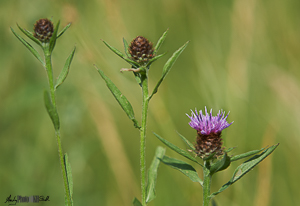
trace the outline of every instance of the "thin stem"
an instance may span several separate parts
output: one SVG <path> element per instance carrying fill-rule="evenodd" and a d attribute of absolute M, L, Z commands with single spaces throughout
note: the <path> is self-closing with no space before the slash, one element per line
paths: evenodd
<path fill-rule="evenodd" d="M 203 173 L 203 206 L 209 206 L 210 200 L 210 191 L 211 181 L 211 177 L 209 169 L 210 165 L 208 161 L 206 161 L 204 162 Z"/>
<path fill-rule="evenodd" d="M 72 205 L 71 201 L 70 192 L 68 185 L 67 174 L 66 172 L 64 158 L 61 143 L 60 135 L 60 131 L 56 129 L 55 133 L 57 140 L 58 150 L 60 162 L 61 169 L 64 183 L 65 193 L 65 194 L 67 198 L 68 205 L 70 206 Z M 48 78 L 49 83 L 51 100 L 55 110 L 57 110 L 56 103 L 55 92 L 53 80 L 53 73 L 51 59 L 51 54 L 49 51 L 49 47 L 45 45 L 44 50 L 45 59 L 46 63 L 46 67 Z"/>
<path fill-rule="evenodd" d="M 149 100 L 148 97 L 148 83 L 147 74 L 145 74 L 141 76 L 142 90 L 143 99 L 142 102 L 142 122 L 140 132 L 140 157 L 141 175 L 141 179 L 142 199 L 142 205 L 145 206 L 146 206 L 146 161 L 145 157 L 146 143 L 146 128 L 147 116 Z"/>
<path fill-rule="evenodd" d="M 48 78 L 50 90 L 50 94 L 52 103 L 54 107 L 55 108 L 56 108 L 56 104 L 55 93 L 53 79 L 53 72 L 51 60 L 51 53 L 49 51 L 49 47 L 47 46 L 45 47 L 44 48 L 44 52 L 46 64 L 46 67 Z"/>

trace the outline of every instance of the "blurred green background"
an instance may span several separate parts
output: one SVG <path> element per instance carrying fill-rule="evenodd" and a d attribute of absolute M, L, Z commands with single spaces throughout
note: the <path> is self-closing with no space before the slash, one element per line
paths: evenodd
<path fill-rule="evenodd" d="M 58 40 L 53 56 L 54 74 L 58 75 L 67 57 L 75 45 L 77 50 L 67 79 L 57 92 L 58 108 L 61 122 L 63 151 L 68 153 L 73 172 L 75 205 L 130 205 L 134 196 L 140 199 L 139 134 L 113 97 L 92 64 L 97 64 L 116 84 L 133 105 L 137 119 L 141 114 L 141 91 L 131 73 L 119 73 L 120 68 L 127 68 L 128 64 L 110 51 L 101 41 L 101 38 L 123 52 L 122 37 L 130 41 L 138 35 L 143 35 L 155 43 L 165 30 L 169 28 L 168 37 L 159 52 L 168 52 L 166 56 L 152 65 L 150 73 L 150 90 L 160 78 L 163 65 L 175 50 L 189 40 L 189 44 L 178 60 L 150 103 L 147 139 L 147 167 L 151 162 L 156 147 L 163 144 L 151 133 L 154 131 L 180 147 L 185 148 L 176 131 L 181 133 L 194 143 L 196 133 L 188 124 L 189 120 L 184 113 L 190 113 L 190 109 L 212 108 L 215 115 L 219 109 L 230 111 L 229 120 L 235 123 L 223 132 L 224 146 L 229 147 L 238 146 L 232 153 L 237 154 L 280 142 L 278 149 L 257 167 L 227 190 L 215 197 L 215 201 L 221 206 L 263 206 L 300 205 L 299 187 L 300 177 L 300 141 L 299 137 L 300 129 L 300 39 L 299 14 L 300 1 L 294 0 L 281 1 L 277 0 L 256 1 L 176 0 L 153 1 L 129 0 L 52 1 L 34 0 L 0 0 L 0 63 L 1 67 L 0 84 L 0 201 L 4 203 L 8 195 L 39 195 L 50 196 L 50 201 L 38 205 L 64 205 L 64 192 L 53 126 L 43 105 L 43 90 L 48 88 L 45 71 L 37 60 L 12 34 L 10 27 L 21 34 L 15 23 L 32 31 L 34 22 L 41 18 L 53 18 L 54 23 L 61 19 L 61 28 L 71 21 L 73 26 Z M 148 205 L 164 206 L 202 205 L 202 188 L 179 172 L 161 164 L 157 184 L 157 198 Z M 216 191 L 229 180 L 234 170 L 242 162 L 234 162 L 232 167 L 214 176 L 212 191 Z M 181 159 L 183 158 L 168 149 L 166 155 Z M 201 176 L 202 170 L 194 164 Z"/>

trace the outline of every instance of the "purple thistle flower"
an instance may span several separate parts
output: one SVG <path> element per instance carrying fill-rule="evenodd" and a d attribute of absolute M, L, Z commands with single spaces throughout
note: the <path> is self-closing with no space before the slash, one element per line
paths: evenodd
<path fill-rule="evenodd" d="M 203 135 L 208 135 L 212 133 L 218 133 L 222 131 L 224 129 L 230 126 L 233 122 L 229 123 L 226 120 L 229 114 L 229 112 L 225 117 L 225 112 L 221 112 L 220 109 L 217 115 L 218 116 L 212 116 L 212 109 L 211 109 L 209 114 L 208 115 L 207 109 L 205 106 L 205 114 L 206 115 L 202 114 L 202 110 L 199 111 L 199 114 L 196 109 L 194 114 L 193 110 L 191 116 L 187 115 L 190 119 L 189 125 L 193 128 L 200 132 Z"/>
<path fill-rule="evenodd" d="M 191 116 L 187 115 L 190 119 L 189 125 L 193 128 L 197 130 L 197 135 L 195 147 L 195 151 L 196 155 L 204 159 L 214 153 L 214 158 L 219 156 L 223 154 L 222 141 L 221 134 L 222 130 L 230 126 L 234 122 L 228 123 L 226 120 L 229 114 L 229 112 L 225 117 L 225 112 L 219 111 L 216 117 L 212 115 L 212 108 L 209 114 L 205 106 L 205 116 L 202 112 L 202 110 L 199 111 L 199 114 L 196 109 L 194 114 L 193 110 Z"/>

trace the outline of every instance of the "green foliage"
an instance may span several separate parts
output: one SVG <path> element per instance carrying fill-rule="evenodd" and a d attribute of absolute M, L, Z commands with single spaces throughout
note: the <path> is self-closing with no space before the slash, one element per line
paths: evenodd
<path fill-rule="evenodd" d="M 65 171 L 66 171 L 68 185 L 69 191 L 69 196 L 71 200 L 71 206 L 73 205 L 73 180 L 72 175 L 71 166 L 68 160 L 68 156 L 67 153 L 65 153 L 64 158 Z M 65 198 L 65 206 L 68 206 L 68 200 L 66 195 Z"/>
<path fill-rule="evenodd" d="M 38 52 L 33 48 L 35 47 L 32 47 L 30 43 L 29 43 L 19 35 L 11 28 L 11 30 L 16 37 L 25 45 L 27 49 L 29 49 L 30 52 L 41 62 L 44 67 L 46 66 L 44 61 L 42 59 Z M 19 27 L 21 30 L 22 31 L 26 34 L 29 32 L 26 32 Z M 38 41 L 38 45 L 39 44 L 41 43 L 36 39 L 33 37 L 34 39 Z M 29 37 L 29 34 L 28 35 Z"/>
<path fill-rule="evenodd" d="M 231 185 L 242 177 L 251 170 L 258 164 L 267 157 L 276 149 L 279 144 L 277 144 L 265 149 L 261 154 L 257 155 L 256 155 L 243 163 L 239 166 L 236 169 L 230 181 L 223 185 L 218 191 L 211 194 L 211 198 L 212 197 L 220 193 L 226 189 Z"/>
<path fill-rule="evenodd" d="M 141 202 L 136 198 L 134 198 L 132 206 L 142 206 Z"/>
<path fill-rule="evenodd" d="M 127 99 L 115 85 L 100 69 L 95 66 L 97 70 L 103 79 L 106 83 L 107 86 L 111 92 L 122 108 L 129 118 L 129 119 L 133 121 L 134 125 L 136 128 L 140 128 L 136 119 L 135 118 L 133 109 L 130 103 Z"/>
<path fill-rule="evenodd" d="M 189 42 L 186 42 L 185 44 L 176 51 L 173 54 L 168 60 L 165 64 L 163 68 L 162 75 L 160 79 L 153 90 L 152 94 L 149 97 L 150 100 L 154 94 L 157 93 L 159 87 L 162 82 L 168 73 L 171 69 L 175 62 L 179 56 L 183 51 L 186 47 Z"/>
<path fill-rule="evenodd" d="M 69 72 L 71 63 L 73 59 L 75 53 L 76 47 L 74 47 L 74 49 L 67 59 L 65 64 L 62 70 L 57 79 L 56 83 L 54 87 L 55 90 L 64 82 Z"/>
<path fill-rule="evenodd" d="M 156 196 L 155 191 L 157 175 L 159 165 L 161 160 L 164 156 L 165 152 L 165 148 L 158 146 L 156 150 L 155 155 L 148 171 L 147 187 L 146 192 L 147 193 L 146 202 L 148 203 L 153 200 Z"/>
<path fill-rule="evenodd" d="M 45 90 L 44 93 L 44 103 L 48 113 L 51 119 L 55 129 L 57 132 L 60 128 L 60 125 L 59 118 L 56 108 L 54 107 L 52 102 L 50 96 L 49 92 Z"/>
<path fill-rule="evenodd" d="M 174 151 L 190 160 L 197 163 L 201 165 L 197 160 L 186 151 L 178 147 L 164 139 L 155 133 L 154 134 L 155 136 L 167 146 Z"/>
<path fill-rule="evenodd" d="M 178 170 L 188 177 L 194 182 L 198 182 L 202 187 L 203 182 L 199 177 L 197 171 L 189 164 L 181 160 L 180 160 L 166 156 L 164 156 L 162 160 L 163 163 L 173 168 Z"/>

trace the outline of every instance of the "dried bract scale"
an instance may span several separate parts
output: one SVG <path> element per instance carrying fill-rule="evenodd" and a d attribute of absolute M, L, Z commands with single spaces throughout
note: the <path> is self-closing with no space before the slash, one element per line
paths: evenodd
<path fill-rule="evenodd" d="M 34 26 L 34 36 L 42 42 L 49 42 L 51 37 L 52 37 L 53 31 L 54 31 L 53 24 L 50 20 L 46 19 L 41 19 L 37 21 Z"/>
<path fill-rule="evenodd" d="M 214 157 L 217 157 L 223 154 L 222 141 L 221 134 L 222 130 L 230 126 L 234 122 L 228 123 L 226 120 L 229 114 L 229 112 L 225 117 L 225 112 L 220 111 L 216 116 L 212 116 L 212 109 L 209 114 L 205 106 L 205 116 L 200 109 L 199 114 L 196 109 L 194 114 L 193 110 L 191 116 L 186 115 L 192 120 L 188 123 L 191 127 L 197 130 L 197 137 L 196 141 L 195 150 L 196 155 L 202 158 L 208 157 L 212 154 L 215 153 Z"/>
<path fill-rule="evenodd" d="M 154 56 L 153 52 L 153 50 L 154 52 L 152 43 L 148 41 L 145 37 L 139 36 L 137 36 L 131 43 L 129 47 L 129 52 L 133 60 L 140 64 L 142 64 L 149 61 Z"/>

